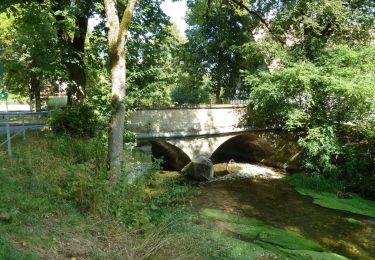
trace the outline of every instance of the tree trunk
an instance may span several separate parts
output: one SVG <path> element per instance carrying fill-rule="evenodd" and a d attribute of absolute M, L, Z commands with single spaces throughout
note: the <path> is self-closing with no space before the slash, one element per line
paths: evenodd
<path fill-rule="evenodd" d="M 31 85 L 29 87 L 29 96 L 30 108 L 30 112 L 36 112 L 35 106 L 35 102 L 34 93 L 32 90 Z"/>
<path fill-rule="evenodd" d="M 215 104 L 221 104 L 221 99 L 220 95 L 221 93 L 221 89 L 220 85 L 217 85 L 215 88 Z"/>
<path fill-rule="evenodd" d="M 30 98 L 34 99 L 33 100 L 29 100 L 35 104 L 36 105 L 32 105 L 32 103 L 30 103 L 32 109 L 38 112 L 42 111 L 41 110 L 41 86 L 39 78 L 35 75 L 33 75 L 31 76 L 30 87 Z"/>
<path fill-rule="evenodd" d="M 109 125 L 108 150 L 108 155 L 109 167 L 112 172 L 112 180 L 116 180 L 120 176 L 123 157 L 123 139 L 125 115 L 125 84 L 126 80 L 125 51 L 125 41 L 135 5 L 138 0 L 129 0 L 121 22 L 119 20 L 118 13 L 115 0 L 104 0 L 107 21 L 109 28 L 108 35 L 109 55 L 111 67 L 112 93 L 112 111 L 114 111 L 111 117 Z"/>
<path fill-rule="evenodd" d="M 93 5 L 93 0 L 87 0 L 83 2 L 82 9 L 76 17 L 75 28 L 73 39 L 71 37 L 64 27 L 58 28 L 58 37 L 62 45 L 63 45 L 68 49 L 70 57 L 65 58 L 66 62 L 65 63 L 72 84 L 69 85 L 67 92 L 69 106 L 78 105 L 82 104 L 85 98 L 86 87 L 87 79 L 86 70 L 84 62 L 85 43 L 88 25 L 88 20 L 90 15 L 90 11 Z M 53 10 L 56 12 L 65 8 L 65 3 L 59 2 L 54 5 Z M 55 19 L 59 22 L 65 21 L 65 16 L 58 14 Z"/>
<path fill-rule="evenodd" d="M 84 3 L 83 9 L 80 16 L 76 17 L 76 29 L 73 40 L 72 45 L 74 51 L 73 56 L 75 63 L 71 63 L 67 64 L 70 77 L 74 83 L 74 86 L 71 92 L 75 96 L 73 100 L 72 95 L 68 96 L 68 103 L 71 98 L 71 105 L 78 105 L 82 104 L 86 96 L 86 88 L 87 78 L 85 65 L 84 61 L 85 45 L 86 38 L 88 26 L 88 21 L 90 14 L 90 9 L 93 4 L 91 0 L 85 0 Z"/>

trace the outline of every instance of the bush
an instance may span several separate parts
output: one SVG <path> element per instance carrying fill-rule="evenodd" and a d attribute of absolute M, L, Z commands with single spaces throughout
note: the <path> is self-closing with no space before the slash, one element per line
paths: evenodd
<path fill-rule="evenodd" d="M 288 130 L 304 134 L 299 140 L 299 145 L 304 149 L 304 167 L 309 173 L 320 174 L 328 178 L 338 178 L 345 181 L 347 187 L 364 195 L 374 193 L 374 169 L 375 147 L 375 135 L 373 119 L 375 92 L 375 79 L 374 75 L 375 63 L 374 57 L 375 47 L 367 47 L 351 48 L 347 46 L 335 46 L 337 47 L 322 51 L 316 59 L 302 62 L 296 61 L 287 64 L 284 68 L 268 73 L 263 72 L 257 75 L 248 72 L 245 76 L 245 83 L 252 89 L 251 96 L 247 110 L 247 122 L 252 125 L 268 126 L 273 125 L 280 125 Z M 358 126 L 349 132 L 347 130 L 349 124 Z"/>
<path fill-rule="evenodd" d="M 339 167 L 336 163 L 336 161 L 341 152 L 340 149 L 341 148 L 336 137 L 336 133 L 334 127 L 318 127 L 309 129 L 307 136 L 299 139 L 298 143 L 304 150 L 304 158 L 303 162 L 306 169 L 310 172 L 318 174 L 323 174 L 327 176 L 338 176 L 340 171 Z"/>
<path fill-rule="evenodd" d="M 341 136 L 341 142 L 345 144 L 341 148 L 341 153 L 336 163 L 340 166 L 342 180 L 344 179 L 349 189 L 363 195 L 368 198 L 375 198 L 375 126 L 369 126 L 367 127 L 354 127 L 341 129 L 339 136 Z"/>
<path fill-rule="evenodd" d="M 92 108 L 90 106 L 85 105 L 78 107 L 70 107 L 59 111 L 55 111 L 51 116 L 49 120 L 49 124 L 52 130 L 56 133 L 63 133 L 68 134 L 72 136 L 79 137 L 93 137 L 99 128 L 99 119 Z"/>

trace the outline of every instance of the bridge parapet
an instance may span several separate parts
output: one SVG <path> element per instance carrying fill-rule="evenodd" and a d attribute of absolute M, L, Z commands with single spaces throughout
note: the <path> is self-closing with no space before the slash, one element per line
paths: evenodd
<path fill-rule="evenodd" d="M 243 116 L 245 112 L 245 106 L 241 105 L 212 105 L 208 106 L 202 106 L 182 108 L 147 109 L 137 111 L 133 113 L 127 121 L 127 129 L 137 133 L 169 133 L 182 132 L 197 133 L 217 130 L 228 132 L 237 130 L 241 124 Z"/>

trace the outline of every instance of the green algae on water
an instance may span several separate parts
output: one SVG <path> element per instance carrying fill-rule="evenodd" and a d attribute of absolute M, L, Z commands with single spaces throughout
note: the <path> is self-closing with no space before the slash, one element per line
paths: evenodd
<path fill-rule="evenodd" d="M 355 194 L 350 194 L 352 198 L 340 198 L 334 193 L 325 192 L 321 192 L 315 191 L 310 189 L 296 188 L 297 192 L 303 195 L 309 196 L 313 198 L 313 203 L 327 208 L 343 211 L 349 212 L 362 215 L 371 217 L 375 217 L 375 202 L 361 198 L 361 197 Z"/>
<path fill-rule="evenodd" d="M 346 218 L 347 222 L 355 225 L 361 225 L 362 223 L 362 222 L 356 219 L 352 218 L 347 218 L 347 220 Z"/>
<path fill-rule="evenodd" d="M 218 210 L 210 209 L 203 209 L 200 214 L 207 218 L 214 219 L 220 222 L 222 227 L 224 227 L 224 232 L 218 236 L 222 240 L 226 238 L 233 242 L 233 239 L 240 241 L 235 250 L 237 256 L 246 255 L 248 260 L 250 256 L 258 258 L 264 256 L 275 256 L 279 259 L 346 259 L 345 257 L 329 252 L 325 252 L 325 249 L 317 243 L 303 237 L 298 234 L 270 226 L 256 219 L 241 217 L 223 212 Z M 246 248 L 251 249 L 250 252 L 246 252 Z M 248 244 L 244 248 L 244 242 Z M 242 259 L 241 257 L 237 259 Z"/>

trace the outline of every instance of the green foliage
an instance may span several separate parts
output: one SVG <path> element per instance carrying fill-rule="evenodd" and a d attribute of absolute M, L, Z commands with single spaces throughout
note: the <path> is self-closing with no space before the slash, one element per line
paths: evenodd
<path fill-rule="evenodd" d="M 370 0 L 352 2 L 347 0 L 325 0 L 317 1 L 309 0 L 281 1 L 267 0 L 247 7 L 256 14 L 268 18 L 269 29 L 264 33 L 268 43 L 273 42 L 287 50 L 291 55 L 289 60 L 298 61 L 304 59 L 313 60 L 320 55 L 325 48 L 341 44 L 346 44 L 353 46 L 367 45 L 373 38 L 371 31 L 375 20 L 374 9 L 375 3 Z M 274 53 L 278 47 L 267 49 L 267 46 L 260 46 L 268 58 L 270 53 Z M 287 62 L 283 58 L 282 63 Z"/>
<path fill-rule="evenodd" d="M 21 154 L 32 147 L 30 151 L 25 152 L 30 156 L 26 163 L 21 164 L 17 171 L 27 174 L 32 178 L 31 182 L 35 181 L 43 192 L 52 196 L 58 201 L 66 201 L 72 204 L 82 212 L 101 216 L 114 218 L 130 226 L 146 228 L 147 226 L 159 224 L 166 218 L 170 218 L 174 211 L 183 211 L 182 202 L 189 187 L 179 183 L 180 179 L 176 177 L 172 178 L 162 176 L 157 173 L 159 168 L 158 164 L 142 163 L 134 159 L 132 154 L 128 159 L 120 179 L 115 183 L 109 179 L 110 174 L 107 170 L 105 139 L 78 139 L 67 136 L 46 135 L 41 137 L 30 137 L 32 140 L 27 147 L 14 151 L 14 157 L 23 160 Z M 40 205 L 45 206 L 41 200 Z"/>
<path fill-rule="evenodd" d="M 301 133 L 298 142 L 304 151 L 304 167 L 311 173 L 324 175 L 329 178 L 334 177 L 342 179 L 347 187 L 360 193 L 371 197 L 374 192 L 374 159 L 375 152 L 371 145 L 375 142 L 372 136 L 372 115 L 375 110 L 374 104 L 375 94 L 375 78 L 373 72 L 375 68 L 375 47 L 350 48 L 346 46 L 336 46 L 336 47 L 320 51 L 320 55 L 315 57 L 314 61 L 296 62 L 289 63 L 286 67 L 270 73 L 261 73 L 257 75 L 247 74 L 246 81 L 252 92 L 248 108 L 248 123 L 254 125 L 279 125 L 288 130 Z M 350 128 L 349 124 L 358 126 Z"/>
<path fill-rule="evenodd" d="M 97 131 L 101 128 L 99 121 L 98 116 L 90 106 L 84 105 L 79 107 L 73 107 L 67 108 L 63 110 L 53 112 L 49 120 L 49 124 L 54 132 L 59 133 L 63 133 L 78 137 L 93 137 Z"/>
<path fill-rule="evenodd" d="M 173 241 L 181 237 L 176 226 L 189 226 L 191 219 L 189 211 L 179 204 L 188 188 L 171 179 L 160 177 L 155 173 L 155 168 L 149 168 L 150 175 L 135 181 L 130 185 L 117 185 L 109 180 L 106 163 L 106 140 L 96 139 L 76 139 L 68 136 L 54 135 L 47 133 L 30 133 L 25 141 L 14 139 L 13 157 L 9 157 L 4 153 L 0 153 L 1 164 L 0 187 L 2 194 L 0 198 L 0 215 L 9 214 L 9 220 L 0 219 L 0 259 L 28 259 L 72 257 L 84 257 L 96 259 L 124 259 L 130 255 L 132 260 L 152 255 L 166 245 L 166 241 Z M 128 223 L 137 229 L 131 229 L 123 223 Z M 114 212 L 122 212 L 115 219 Z M 133 171 L 134 167 L 129 166 L 127 171 Z"/>
<path fill-rule="evenodd" d="M 210 92 L 215 96 L 215 102 L 221 102 L 225 99 L 238 98 L 239 95 L 246 94 L 246 89 L 242 89 L 240 74 L 240 70 L 250 66 L 240 51 L 240 46 L 244 44 L 251 39 L 251 35 L 248 33 L 249 19 L 238 14 L 232 6 L 224 1 L 188 1 L 188 6 L 190 10 L 187 17 L 187 22 L 189 26 L 187 33 L 188 42 L 186 44 L 185 56 L 183 57 L 185 70 L 195 82 L 190 89 L 199 91 L 201 87 L 200 85 L 206 77 L 211 83 L 207 85 L 211 88 Z M 251 61 L 255 61 L 255 57 L 252 57 Z M 180 87 L 186 87 L 185 84 Z"/>
<path fill-rule="evenodd" d="M 337 176 L 340 172 L 339 164 L 337 166 L 337 159 L 340 154 L 341 148 L 336 137 L 335 131 L 333 127 L 317 127 L 308 130 L 307 136 L 299 139 L 298 143 L 304 150 L 304 158 L 305 166 L 307 170 L 316 174 L 320 173 L 329 176 Z"/>
<path fill-rule="evenodd" d="M 179 205 L 183 200 L 183 196 L 188 190 L 187 186 L 179 185 L 176 181 L 165 179 L 154 174 L 152 168 L 150 173 L 143 177 L 138 177 L 134 182 L 128 183 L 126 176 L 110 190 L 106 199 L 111 201 L 110 205 L 108 209 L 110 213 L 120 220 L 125 222 L 128 226 L 137 227 L 145 227 L 162 222 L 164 218 L 167 219 L 171 217 L 171 211 L 173 208 L 177 212 L 182 209 Z M 154 190 L 155 194 L 152 194 L 152 190 Z"/>
<path fill-rule="evenodd" d="M 189 76 L 183 75 L 187 78 L 181 78 L 178 83 L 176 87 L 172 90 L 171 96 L 172 100 L 178 104 L 182 105 L 183 104 L 208 104 L 213 103 L 211 96 L 211 87 L 203 82 L 197 86 L 193 85 Z"/>
<path fill-rule="evenodd" d="M 341 149 L 341 154 L 338 160 L 338 164 L 340 165 L 342 179 L 346 182 L 347 187 L 351 190 L 364 196 L 364 197 L 374 199 L 375 197 L 375 163 L 374 159 L 375 155 L 375 147 L 374 124 L 370 123 L 369 125 L 365 126 L 348 127 L 341 130 L 339 134 L 342 143 L 344 143 Z"/>
<path fill-rule="evenodd" d="M 4 45 L 4 55 L 3 59 L 5 68 L 5 84 L 10 87 L 12 92 L 28 96 L 30 91 L 28 87 L 32 78 L 42 82 L 43 88 L 46 82 L 54 85 L 53 81 L 60 79 L 64 74 L 61 67 L 61 60 L 59 60 L 59 55 L 57 43 L 57 33 L 53 14 L 47 4 L 42 4 L 30 3 L 22 9 L 20 5 L 15 5 L 12 12 L 8 8 L 8 18 L 4 19 L 9 26 L 5 26 L 1 33 L 0 37 L 7 40 L 1 41 Z M 2 13 L 3 19 L 6 13 Z M 44 88 L 38 91 L 47 89 Z"/>
<path fill-rule="evenodd" d="M 375 78 L 372 72 L 375 68 L 375 47 L 354 49 L 342 46 L 327 51 L 313 63 L 309 62 L 295 63 L 285 68 L 269 73 L 261 73 L 257 75 L 247 74 L 246 82 L 252 90 L 251 99 L 248 109 L 250 124 L 280 124 L 290 130 L 310 128 L 324 124 L 337 125 L 349 122 L 362 123 L 369 119 L 369 114 L 374 108 L 373 100 L 375 96 Z"/>
<path fill-rule="evenodd" d="M 182 41 L 175 25 L 170 24 L 167 16 L 160 7 L 161 1 L 156 1 L 148 0 L 139 2 L 139 7 L 135 12 L 130 30 L 131 36 L 127 43 L 127 69 L 128 73 L 127 84 L 127 105 L 131 107 L 147 107 L 161 105 L 171 105 L 172 103 L 170 92 L 175 85 L 178 77 L 178 66 L 179 50 Z"/>

